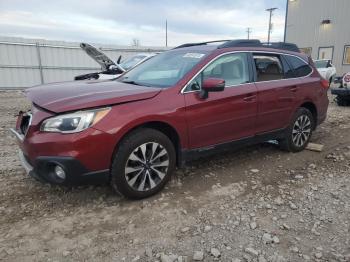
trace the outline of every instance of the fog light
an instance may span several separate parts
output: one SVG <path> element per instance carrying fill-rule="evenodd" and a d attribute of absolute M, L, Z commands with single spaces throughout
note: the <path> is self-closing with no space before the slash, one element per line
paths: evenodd
<path fill-rule="evenodd" d="M 65 180 L 66 176 L 65 172 L 61 166 L 57 165 L 56 164 L 54 171 L 56 176 L 62 179 L 63 180 Z"/>

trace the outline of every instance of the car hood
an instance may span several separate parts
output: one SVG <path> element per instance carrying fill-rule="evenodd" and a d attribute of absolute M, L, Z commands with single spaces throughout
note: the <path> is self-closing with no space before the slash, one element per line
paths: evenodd
<path fill-rule="evenodd" d="M 88 81 L 80 81 L 64 82 L 42 85 L 26 89 L 25 92 L 27 97 L 35 104 L 47 110 L 58 113 L 77 110 L 116 104 L 148 99 L 155 97 L 161 90 L 161 88 L 140 86 L 129 84 L 119 82 L 115 80 L 107 80 L 101 81 L 92 80 Z"/>
<path fill-rule="evenodd" d="M 99 49 L 89 44 L 85 43 L 81 43 L 80 46 L 88 55 L 100 65 L 103 71 L 105 71 L 110 70 L 111 66 L 114 66 L 118 68 L 121 72 L 125 72 L 125 69 L 116 62 L 114 61 L 110 58 L 104 53 Z"/>

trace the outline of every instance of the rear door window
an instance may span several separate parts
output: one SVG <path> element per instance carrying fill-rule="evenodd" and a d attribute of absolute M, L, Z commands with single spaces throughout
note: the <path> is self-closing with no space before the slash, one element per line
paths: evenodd
<path fill-rule="evenodd" d="M 295 78 L 295 74 L 294 70 L 287 62 L 285 57 L 283 56 L 282 55 L 281 59 L 284 71 L 284 78 L 287 79 L 291 78 Z"/>
<path fill-rule="evenodd" d="M 279 55 L 269 54 L 253 54 L 257 75 L 257 82 L 280 80 L 285 78 L 285 74 L 282 62 Z"/>
<path fill-rule="evenodd" d="M 312 72 L 312 68 L 307 64 L 307 62 L 297 57 L 289 55 L 285 55 L 284 57 L 286 58 L 289 64 L 290 64 L 294 71 L 295 77 L 303 77 L 308 75 Z"/>

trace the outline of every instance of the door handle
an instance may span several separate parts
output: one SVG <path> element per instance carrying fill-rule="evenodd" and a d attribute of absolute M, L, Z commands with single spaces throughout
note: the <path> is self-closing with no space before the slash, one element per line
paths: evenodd
<path fill-rule="evenodd" d="M 253 101 L 256 97 L 256 95 L 252 94 L 250 94 L 243 98 L 243 101 L 248 102 L 249 102 Z"/>
<path fill-rule="evenodd" d="M 296 91 L 300 88 L 297 86 L 292 86 L 291 88 L 290 86 L 290 91 L 293 92 L 298 92 Z"/>

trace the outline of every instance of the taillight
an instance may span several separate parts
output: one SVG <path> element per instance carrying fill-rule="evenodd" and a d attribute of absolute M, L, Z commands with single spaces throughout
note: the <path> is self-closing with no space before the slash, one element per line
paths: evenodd
<path fill-rule="evenodd" d="M 344 82 L 350 82 L 350 74 L 349 73 L 345 75 L 343 79 L 344 79 Z"/>
<path fill-rule="evenodd" d="M 329 87 L 329 81 L 325 79 L 323 79 L 321 80 L 321 84 L 324 88 L 328 89 Z"/>

